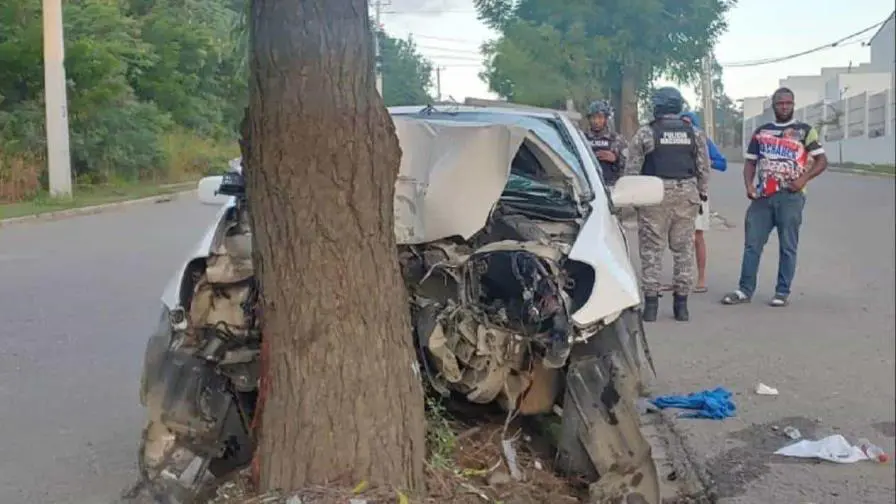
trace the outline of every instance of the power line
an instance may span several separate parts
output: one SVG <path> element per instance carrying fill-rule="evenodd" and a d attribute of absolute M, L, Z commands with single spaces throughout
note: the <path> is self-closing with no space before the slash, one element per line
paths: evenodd
<path fill-rule="evenodd" d="M 408 34 L 415 39 L 419 38 L 420 39 L 448 42 L 463 43 L 470 44 L 481 45 L 483 41 L 479 41 L 468 39 L 449 38 L 432 36 L 419 34 L 412 32 Z"/>
<path fill-rule="evenodd" d="M 468 62 L 481 62 L 482 60 L 481 58 L 477 58 L 469 56 L 463 56 L 441 55 L 428 55 L 424 54 L 423 56 L 427 57 L 429 59 L 435 58 L 436 59 L 445 59 L 461 61 Z"/>
<path fill-rule="evenodd" d="M 476 10 L 464 9 L 432 9 L 428 10 L 401 10 L 383 11 L 383 14 L 398 15 L 422 15 L 443 14 L 445 13 L 452 14 L 456 13 L 461 14 L 475 14 Z"/>
<path fill-rule="evenodd" d="M 727 68 L 739 68 L 763 65 L 785 61 L 828 49 L 847 45 L 857 42 L 855 41 L 842 44 L 843 42 L 865 33 L 879 27 L 886 22 L 882 21 L 847 36 L 826 44 L 810 49 L 789 55 L 742 62 L 720 63 L 720 66 Z"/>
<path fill-rule="evenodd" d="M 466 50 L 446 47 L 442 47 L 426 45 L 421 45 L 415 44 L 415 47 L 420 49 L 449 52 L 457 54 L 464 54 L 478 57 L 482 57 L 481 53 L 477 51 L 471 50 Z"/>

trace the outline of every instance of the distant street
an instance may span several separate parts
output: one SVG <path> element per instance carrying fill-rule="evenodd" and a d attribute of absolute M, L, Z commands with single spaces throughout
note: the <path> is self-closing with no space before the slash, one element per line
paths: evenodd
<path fill-rule="evenodd" d="M 179 201 L 134 206 L 110 213 L 41 223 L 31 223 L 0 227 L 0 424 L 4 430 L 0 443 L 0 502 L 7 504 L 107 504 L 136 478 L 136 448 L 143 422 L 138 397 L 138 385 L 146 337 L 157 323 L 162 289 L 217 210 L 200 204 L 192 196 Z"/>
<path fill-rule="evenodd" d="M 896 238 L 894 234 L 894 179 L 827 172 L 809 185 L 792 305 L 784 309 L 766 306 L 774 288 L 777 264 L 777 242 L 774 232 L 763 255 L 757 294 L 750 305 L 726 307 L 717 301 L 737 284 L 743 241 L 743 217 L 747 202 L 742 190 L 741 165 L 733 164 L 727 173 L 712 172 L 711 203 L 735 228 L 729 230 L 715 229 L 707 235 L 709 254 L 709 293 L 692 295 L 690 324 L 680 324 L 671 320 L 671 295 L 661 298 L 660 320 L 647 328 L 659 375 L 657 392 L 683 394 L 723 386 L 736 393 L 737 417 L 723 421 L 682 419 L 677 421 L 698 459 L 711 472 L 724 503 L 751 504 L 857 503 L 870 504 L 892 503 L 896 489 L 893 465 L 881 466 L 868 462 L 846 465 L 770 457 L 771 452 L 792 442 L 781 432 L 785 426 L 797 427 L 805 438 L 817 439 L 837 432 L 853 442 L 864 436 L 893 454 L 896 348 L 894 344 Z M 760 396 L 753 393 L 758 381 L 779 389 L 778 397 Z M 671 257 L 664 271 L 671 280 Z"/>

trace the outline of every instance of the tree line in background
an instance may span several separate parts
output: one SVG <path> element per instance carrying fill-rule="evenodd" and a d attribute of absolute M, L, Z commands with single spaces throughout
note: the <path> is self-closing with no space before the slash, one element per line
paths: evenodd
<path fill-rule="evenodd" d="M 238 155 L 237 130 L 247 102 L 247 49 L 244 26 L 246 0 L 73 0 L 64 2 L 64 19 L 69 123 L 73 174 L 79 184 L 185 180 L 226 167 L 226 160 Z M 0 202 L 27 199 L 46 187 L 46 153 L 41 0 L 0 0 Z M 418 53 L 413 42 L 380 35 L 385 99 L 388 105 L 428 102 L 433 66 Z"/>
<path fill-rule="evenodd" d="M 617 128 L 626 135 L 633 134 L 639 121 L 638 104 L 643 104 L 656 78 L 665 77 L 684 84 L 698 82 L 701 71 L 701 60 L 712 48 L 727 26 L 724 15 L 735 5 L 736 0 L 600 0 L 474 0 L 480 19 L 501 36 L 482 47 L 486 58 L 486 68 L 482 76 L 494 92 L 511 101 L 565 109 L 565 101 L 571 98 L 580 110 L 594 99 L 609 99 L 617 111 Z M 735 129 L 736 108 L 721 86 L 721 68 L 717 67 L 714 82 L 717 121 L 726 131 Z"/>

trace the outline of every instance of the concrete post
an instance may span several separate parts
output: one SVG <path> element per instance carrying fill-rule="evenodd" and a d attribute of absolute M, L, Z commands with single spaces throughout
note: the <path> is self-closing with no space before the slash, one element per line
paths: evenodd
<path fill-rule="evenodd" d="M 842 115 L 842 125 L 841 129 L 843 134 L 842 139 L 849 138 L 849 129 L 850 119 L 849 102 L 848 98 L 842 98 L 841 101 L 841 106 L 843 110 Z"/>
<path fill-rule="evenodd" d="M 863 136 L 867 138 L 869 137 L 869 131 L 870 101 L 869 96 L 867 92 L 862 94 L 863 98 L 864 106 L 864 115 Z"/>
<path fill-rule="evenodd" d="M 43 33 L 44 55 L 45 106 L 48 165 L 49 192 L 52 197 L 70 198 L 72 191 L 69 130 L 67 108 L 66 80 L 64 64 L 64 46 L 62 9 L 61 0 L 43 0 Z"/>

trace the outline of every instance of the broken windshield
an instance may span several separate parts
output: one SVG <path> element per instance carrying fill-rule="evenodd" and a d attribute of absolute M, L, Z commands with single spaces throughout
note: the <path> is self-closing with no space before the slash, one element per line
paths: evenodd
<path fill-rule="evenodd" d="M 494 124 L 513 125 L 530 130 L 550 146 L 576 173 L 580 179 L 587 180 L 580 160 L 574 152 L 574 148 L 564 136 L 558 131 L 558 127 L 554 119 L 518 114 L 500 113 L 475 111 L 443 112 L 433 109 L 426 112 L 426 117 L 449 121 L 477 122 Z"/>

